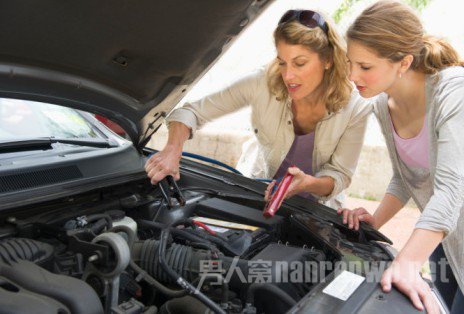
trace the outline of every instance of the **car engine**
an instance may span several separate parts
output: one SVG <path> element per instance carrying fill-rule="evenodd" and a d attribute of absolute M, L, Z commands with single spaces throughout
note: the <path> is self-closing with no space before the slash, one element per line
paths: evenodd
<path fill-rule="evenodd" d="M 373 250 L 367 238 L 354 248 L 352 240 L 360 241 L 353 231 L 338 228 L 303 212 L 263 219 L 261 210 L 264 205 L 261 197 L 242 197 L 203 187 L 190 187 L 183 190 L 186 202 L 183 206 L 175 202 L 169 206 L 156 187 L 147 184 L 146 179 L 137 182 L 95 190 L 86 193 L 24 207 L 2 216 L 0 231 L 0 307 L 10 313 L 204 313 L 210 311 L 221 313 L 282 313 L 287 311 L 308 293 L 331 270 L 318 267 L 324 262 L 334 262 L 341 258 L 340 251 L 346 249 L 367 260 L 385 260 L 389 257 L 381 247 Z M 295 270 L 298 265 L 314 265 L 302 273 Z"/>

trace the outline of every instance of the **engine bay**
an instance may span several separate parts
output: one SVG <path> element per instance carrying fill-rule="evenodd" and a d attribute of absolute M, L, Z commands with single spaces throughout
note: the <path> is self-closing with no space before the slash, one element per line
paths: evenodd
<path fill-rule="evenodd" d="M 270 219 L 262 218 L 263 196 L 228 194 L 203 186 L 181 185 L 186 203 L 169 206 L 156 187 L 151 186 L 145 179 L 20 208 L 2 215 L 0 229 L 0 298 L 3 308 L 9 308 L 11 313 L 204 313 L 210 310 L 220 313 L 282 313 L 288 311 L 334 269 L 320 266 L 336 263 L 348 255 L 361 260 L 390 260 L 387 251 L 368 234 L 361 234 L 319 218 L 309 212 L 285 210 Z"/>

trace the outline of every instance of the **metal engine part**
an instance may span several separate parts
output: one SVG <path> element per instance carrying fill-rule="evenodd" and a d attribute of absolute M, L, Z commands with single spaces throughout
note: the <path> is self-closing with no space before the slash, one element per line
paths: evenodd
<path fill-rule="evenodd" d="M 109 246 L 113 255 L 112 262 L 110 265 L 105 265 L 99 264 L 99 256 L 97 252 L 89 258 L 88 270 L 86 272 L 84 279 L 91 278 L 94 276 L 98 276 L 103 279 L 102 281 L 105 286 L 106 297 L 105 304 L 105 313 L 110 313 L 112 309 L 116 309 L 118 306 L 119 296 L 120 274 L 128 267 L 130 260 L 130 250 L 127 243 L 121 235 L 112 232 L 108 232 L 99 235 L 92 240 L 92 243 Z"/>

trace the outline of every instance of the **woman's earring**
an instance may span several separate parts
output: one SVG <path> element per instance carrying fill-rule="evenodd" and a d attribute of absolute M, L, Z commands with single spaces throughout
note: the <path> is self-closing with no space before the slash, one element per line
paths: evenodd
<path fill-rule="evenodd" d="M 400 80 L 402 77 L 402 73 L 400 71 L 399 76 Z"/>

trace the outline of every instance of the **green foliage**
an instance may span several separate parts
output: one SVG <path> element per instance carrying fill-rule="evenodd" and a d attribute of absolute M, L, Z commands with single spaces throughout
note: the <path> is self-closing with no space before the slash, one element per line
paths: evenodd
<path fill-rule="evenodd" d="M 362 0 L 343 0 L 338 9 L 334 12 L 332 17 L 337 25 L 343 17 L 348 11 L 353 4 Z"/>
<path fill-rule="evenodd" d="M 420 12 L 433 0 L 404 0 L 405 2 Z"/>
<path fill-rule="evenodd" d="M 332 16 L 336 24 L 337 22 L 337 25 L 340 21 L 353 5 L 358 2 L 363 0 L 343 0 L 338 9 L 334 12 Z M 402 0 L 420 12 L 433 0 Z"/>
<path fill-rule="evenodd" d="M 351 197 L 361 199 L 372 201 L 379 201 L 379 199 L 375 197 L 368 194 L 366 195 L 361 196 L 361 195 L 354 193 L 349 193 L 348 196 Z"/>

